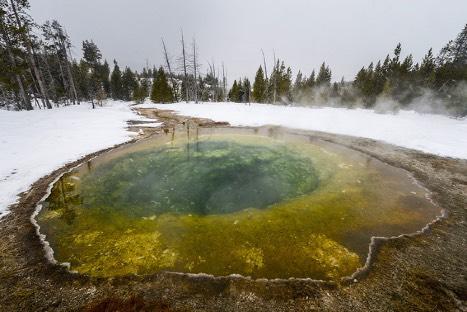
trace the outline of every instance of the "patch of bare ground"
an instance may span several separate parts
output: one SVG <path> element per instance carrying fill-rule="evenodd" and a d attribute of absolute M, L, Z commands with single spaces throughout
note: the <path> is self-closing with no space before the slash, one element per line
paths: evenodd
<path fill-rule="evenodd" d="M 463 160 L 437 157 L 371 140 L 313 132 L 305 132 L 312 137 L 344 145 L 411 172 L 417 180 L 432 192 L 432 199 L 445 210 L 446 216 L 426 228 L 422 233 L 377 241 L 372 248 L 372 256 L 366 269 L 339 283 L 321 282 L 310 280 L 253 280 L 239 276 L 223 277 L 169 273 L 161 273 L 149 276 L 132 276 L 104 279 L 94 278 L 68 272 L 66 268 L 49 263 L 45 258 L 43 247 L 30 220 L 37 203 L 46 194 L 49 184 L 60 175 L 78 164 L 107 151 L 92 154 L 53 172 L 36 182 L 11 209 L 12 213 L 0 221 L 0 311 L 354 311 L 467 311 L 467 256 L 466 252 L 467 228 L 466 218 L 467 198 L 467 161 Z M 160 128 L 146 128 L 140 125 L 129 128 L 144 135 L 168 135 L 175 127 L 212 127 L 229 125 L 208 120 L 178 116 L 169 111 L 152 109 L 138 109 L 139 113 L 163 123 Z"/>

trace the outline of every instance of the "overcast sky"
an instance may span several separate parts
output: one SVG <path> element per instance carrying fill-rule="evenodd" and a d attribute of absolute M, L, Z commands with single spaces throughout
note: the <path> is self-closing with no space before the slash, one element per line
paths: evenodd
<path fill-rule="evenodd" d="M 224 61 L 230 82 L 241 76 L 253 77 L 256 70 L 262 62 L 261 48 L 265 50 L 268 66 L 272 66 L 273 51 L 296 71 L 300 69 L 307 75 L 325 60 L 333 71 L 333 80 L 339 80 L 343 76 L 351 80 L 358 70 L 371 61 L 383 58 L 401 41 L 404 55 L 411 52 L 417 61 L 432 47 L 436 54 L 446 42 L 456 36 L 467 22 L 467 0 L 253 0 L 45 0 L 30 0 L 32 16 L 39 22 L 55 18 L 65 27 L 72 39 L 75 57 L 80 56 L 81 41 L 92 38 L 108 61 L 115 59 L 121 64 L 140 70 L 148 60 L 151 65 L 158 65 L 162 63 L 161 37 L 164 37 L 169 50 L 175 60 L 180 51 L 179 34 L 182 27 L 187 41 L 196 36 L 204 73 L 208 63 L 213 61 L 219 66 Z"/>

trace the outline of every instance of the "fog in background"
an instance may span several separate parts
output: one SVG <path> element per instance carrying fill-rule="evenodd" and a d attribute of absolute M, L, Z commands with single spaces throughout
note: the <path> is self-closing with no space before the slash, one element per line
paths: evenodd
<path fill-rule="evenodd" d="M 455 38 L 466 22 L 467 0 L 393 0 L 389 1 L 367 0 L 274 0 L 242 0 L 230 1 L 208 0 L 130 0 L 30 0 L 32 16 L 40 23 L 50 19 L 57 19 L 66 29 L 72 39 L 74 57 L 81 57 L 81 42 L 86 39 L 93 39 L 109 63 L 115 58 L 123 65 L 140 71 L 148 59 L 150 66 L 162 64 L 161 37 L 165 38 L 169 51 L 175 61 L 180 49 L 179 39 L 180 29 L 184 29 L 186 41 L 196 36 L 204 74 L 209 61 L 220 65 L 224 61 L 228 74 L 229 83 L 241 76 L 247 76 L 252 79 L 258 66 L 262 63 L 261 48 L 265 51 L 270 68 L 273 61 L 273 52 L 294 69 L 294 77 L 299 68 L 307 75 L 325 60 L 333 71 L 333 80 L 340 80 L 343 75 L 348 80 L 353 79 L 358 70 L 373 60 L 384 59 L 385 55 L 391 52 L 398 42 L 402 42 L 402 56 L 411 53 L 418 62 L 431 46 L 436 54 L 449 40 Z"/>

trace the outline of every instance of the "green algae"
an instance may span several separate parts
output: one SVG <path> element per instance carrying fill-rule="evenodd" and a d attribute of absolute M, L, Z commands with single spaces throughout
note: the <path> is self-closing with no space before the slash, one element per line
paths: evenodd
<path fill-rule="evenodd" d="M 150 274 L 165 270 L 218 275 L 239 274 L 260 278 L 282 278 L 297 277 L 333 280 L 349 275 L 364 263 L 371 235 L 387 236 L 417 231 L 438 211 L 425 197 L 426 193 L 402 172 L 356 152 L 324 142 L 310 142 L 306 137 L 273 135 L 242 130 L 212 131 L 193 138 L 182 137 L 176 141 L 165 140 L 125 149 L 66 175 L 55 185 L 38 218 L 42 231 L 53 248 L 58 261 L 70 263 L 72 270 L 95 276 L 112 276 L 130 274 Z"/>

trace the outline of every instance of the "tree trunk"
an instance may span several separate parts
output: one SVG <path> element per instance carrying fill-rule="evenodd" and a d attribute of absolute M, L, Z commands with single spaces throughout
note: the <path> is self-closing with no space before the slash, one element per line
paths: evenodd
<path fill-rule="evenodd" d="M 40 109 L 42 109 L 42 108 L 39 102 L 35 96 L 34 98 L 34 102 L 35 102 L 37 107 Z"/>
<path fill-rule="evenodd" d="M 223 97 L 222 99 L 224 103 L 226 100 L 226 79 L 225 72 L 224 63 L 222 63 L 222 67 L 223 81 Z"/>
<path fill-rule="evenodd" d="M 177 97 L 176 87 L 175 80 L 174 80 L 171 68 L 170 63 L 168 56 L 165 43 L 163 38 L 162 37 L 162 41 L 164 53 L 165 58 L 169 74 L 171 78 L 173 94 L 175 101 L 178 102 Z"/>
<path fill-rule="evenodd" d="M 276 86 L 277 71 L 278 69 L 276 64 L 276 60 L 275 51 L 274 53 L 274 64 L 273 77 L 271 77 L 273 80 L 273 104 L 277 103 L 276 102 L 276 94 L 277 84 Z"/>
<path fill-rule="evenodd" d="M 19 89 L 19 94 L 22 104 L 21 108 L 28 110 L 32 110 L 33 108 L 31 103 L 25 91 L 25 89 L 21 78 L 19 74 L 15 72 L 14 76 Z M 15 58 L 12 51 L 11 50 L 11 44 L 7 33 L 6 32 L 2 22 L 1 29 L 2 36 L 6 44 L 5 48 L 6 48 L 7 53 L 10 60 L 11 66 L 16 70 L 17 65 L 16 62 Z"/>
<path fill-rule="evenodd" d="M 182 46 L 183 64 L 184 72 L 185 94 L 186 98 L 185 99 L 187 104 L 189 100 L 188 81 L 187 67 L 186 56 L 185 45 L 183 31 L 181 32 Z"/>
<path fill-rule="evenodd" d="M 197 69 L 197 65 L 196 46 L 196 41 L 197 40 L 193 39 L 193 57 L 194 75 L 194 96 L 195 102 L 197 105 L 198 101 L 198 94 Z"/>
<path fill-rule="evenodd" d="M 24 40 L 28 57 L 30 67 L 32 67 L 38 83 L 42 97 L 42 100 L 45 106 L 49 109 L 53 108 L 52 107 L 48 98 L 47 91 L 43 83 L 42 74 L 35 61 L 32 49 L 32 46 L 28 36 L 29 36 L 29 29 L 25 35 Z M 13 0 L 10 0 L 11 5 L 16 19 L 18 28 L 20 29 L 22 28 L 22 24 L 20 19 L 15 5 Z"/>
<path fill-rule="evenodd" d="M 70 87 L 65 77 L 65 75 L 62 64 L 59 54 L 59 52 L 57 48 L 55 48 L 55 54 L 59 68 L 60 72 L 60 76 L 62 80 L 63 85 L 65 89 L 68 93 L 68 95 L 70 99 L 73 98 L 73 95 Z"/>
<path fill-rule="evenodd" d="M 35 56 L 33 50 L 32 52 L 30 48 L 28 48 L 28 56 L 30 60 L 31 65 L 32 65 L 37 82 L 39 86 L 40 92 L 43 98 L 43 103 L 44 101 L 47 108 L 47 109 L 51 109 L 53 107 L 52 106 L 49 100 L 48 94 L 43 78 L 42 72 L 38 66 L 35 60 Z"/>
<path fill-rule="evenodd" d="M 44 64 L 45 64 L 47 73 L 50 79 L 50 85 L 52 89 L 52 99 L 56 104 L 58 107 L 58 102 L 57 89 L 55 83 L 54 78 L 50 70 L 50 66 L 48 61 L 47 58 L 48 56 L 46 50 L 44 49 L 42 53 L 42 57 Z"/>
<path fill-rule="evenodd" d="M 75 105 L 75 100 L 79 105 L 80 103 L 79 98 L 78 98 L 72 71 L 71 66 L 72 59 L 73 61 L 70 50 L 68 51 L 70 54 L 70 62 L 68 59 L 68 54 L 64 54 L 67 55 L 66 64 L 67 62 L 67 71 L 70 83 L 72 93 L 73 93 L 74 98 L 73 102 Z M 66 53 L 65 45 L 64 47 L 64 42 L 62 42 L 62 45 Z"/>
<path fill-rule="evenodd" d="M 37 82 L 34 75 L 31 70 L 32 69 L 28 69 L 29 73 L 31 77 L 33 93 L 34 95 L 34 99 L 37 103 L 37 96 L 40 92 L 38 87 Z M 40 108 L 41 108 L 40 104 L 39 107 Z M 45 108 L 46 108 L 45 104 L 44 107 Z"/>
<path fill-rule="evenodd" d="M 264 68 L 265 76 L 266 80 L 268 80 L 268 76 L 267 71 L 266 61 L 263 49 L 261 49 L 262 54 L 263 58 Z"/>

